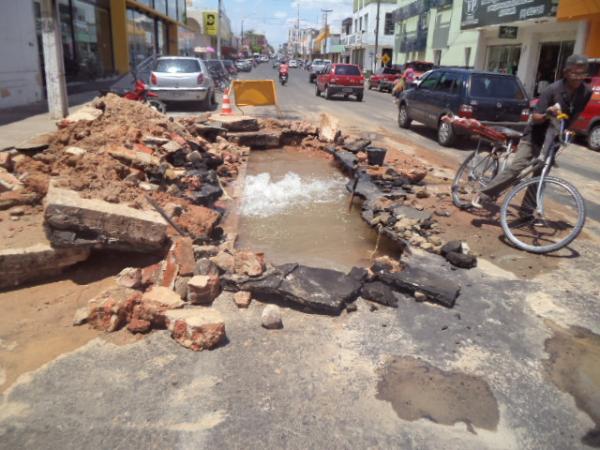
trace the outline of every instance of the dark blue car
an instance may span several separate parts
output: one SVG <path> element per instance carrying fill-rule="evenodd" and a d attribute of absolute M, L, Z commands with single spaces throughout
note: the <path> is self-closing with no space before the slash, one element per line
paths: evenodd
<path fill-rule="evenodd" d="M 399 100 L 398 125 L 403 128 L 409 128 L 413 119 L 437 130 L 438 141 L 441 145 L 450 146 L 454 143 L 460 130 L 454 129 L 452 125 L 441 120 L 444 115 L 453 114 L 462 117 L 474 118 L 486 124 L 522 129 L 529 118 L 529 99 L 519 79 L 513 75 L 452 68 L 440 68 L 432 71 L 421 80 L 418 85 L 404 91 Z"/>

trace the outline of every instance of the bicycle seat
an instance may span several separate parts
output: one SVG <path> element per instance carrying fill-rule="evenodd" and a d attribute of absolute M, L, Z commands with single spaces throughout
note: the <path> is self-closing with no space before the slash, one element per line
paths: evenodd
<path fill-rule="evenodd" d="M 507 139 L 520 139 L 523 135 L 523 133 L 521 133 L 515 130 L 505 127 L 499 126 L 493 126 L 492 128 L 496 131 L 501 133 L 505 135 Z"/>

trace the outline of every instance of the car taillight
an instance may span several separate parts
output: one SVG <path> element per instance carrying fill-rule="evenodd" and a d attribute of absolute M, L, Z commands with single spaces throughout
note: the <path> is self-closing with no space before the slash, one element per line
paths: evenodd
<path fill-rule="evenodd" d="M 526 108 L 522 110 L 520 120 L 524 122 L 527 122 L 529 119 L 530 113 L 530 109 L 528 108 Z"/>
<path fill-rule="evenodd" d="M 204 79 L 204 77 L 202 73 L 200 73 L 197 78 L 197 84 L 199 85 L 203 83 Z"/>
<path fill-rule="evenodd" d="M 458 113 L 459 117 L 470 118 L 474 117 L 473 116 L 473 107 L 469 105 L 463 104 L 459 107 Z"/>
<path fill-rule="evenodd" d="M 157 85 L 158 83 L 157 77 L 156 77 L 155 73 L 151 73 L 150 82 L 153 85 Z"/>

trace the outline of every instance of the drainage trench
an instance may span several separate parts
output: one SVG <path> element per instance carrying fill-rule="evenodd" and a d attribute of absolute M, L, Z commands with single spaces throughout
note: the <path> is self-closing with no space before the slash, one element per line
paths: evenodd
<path fill-rule="evenodd" d="M 348 180 L 326 154 L 313 154 L 290 148 L 280 149 L 251 152 L 248 163 L 243 198 L 240 207 L 240 217 L 238 247 L 265 253 L 267 259 L 275 265 L 292 262 L 312 266 L 346 271 L 355 266 L 368 266 L 372 257 L 399 254 L 393 243 L 381 237 L 377 252 L 373 256 L 378 234 L 364 223 L 359 214 L 360 206 L 354 205 L 352 211 L 348 211 L 350 196 L 345 187 Z"/>

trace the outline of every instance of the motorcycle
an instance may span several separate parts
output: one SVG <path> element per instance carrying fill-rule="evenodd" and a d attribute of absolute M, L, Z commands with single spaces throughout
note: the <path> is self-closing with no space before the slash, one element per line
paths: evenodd
<path fill-rule="evenodd" d="M 280 72 L 279 75 L 279 80 L 282 86 L 284 86 L 288 80 L 288 73 L 286 72 Z"/>
<path fill-rule="evenodd" d="M 139 101 L 146 104 L 158 112 L 165 114 L 166 112 L 166 105 L 159 99 L 157 94 L 152 92 L 148 89 L 148 85 L 138 78 L 134 72 L 134 78 L 133 89 L 124 91 L 114 90 L 104 90 L 100 91 L 101 97 L 108 93 L 112 93 L 121 97 L 134 101 Z"/>

